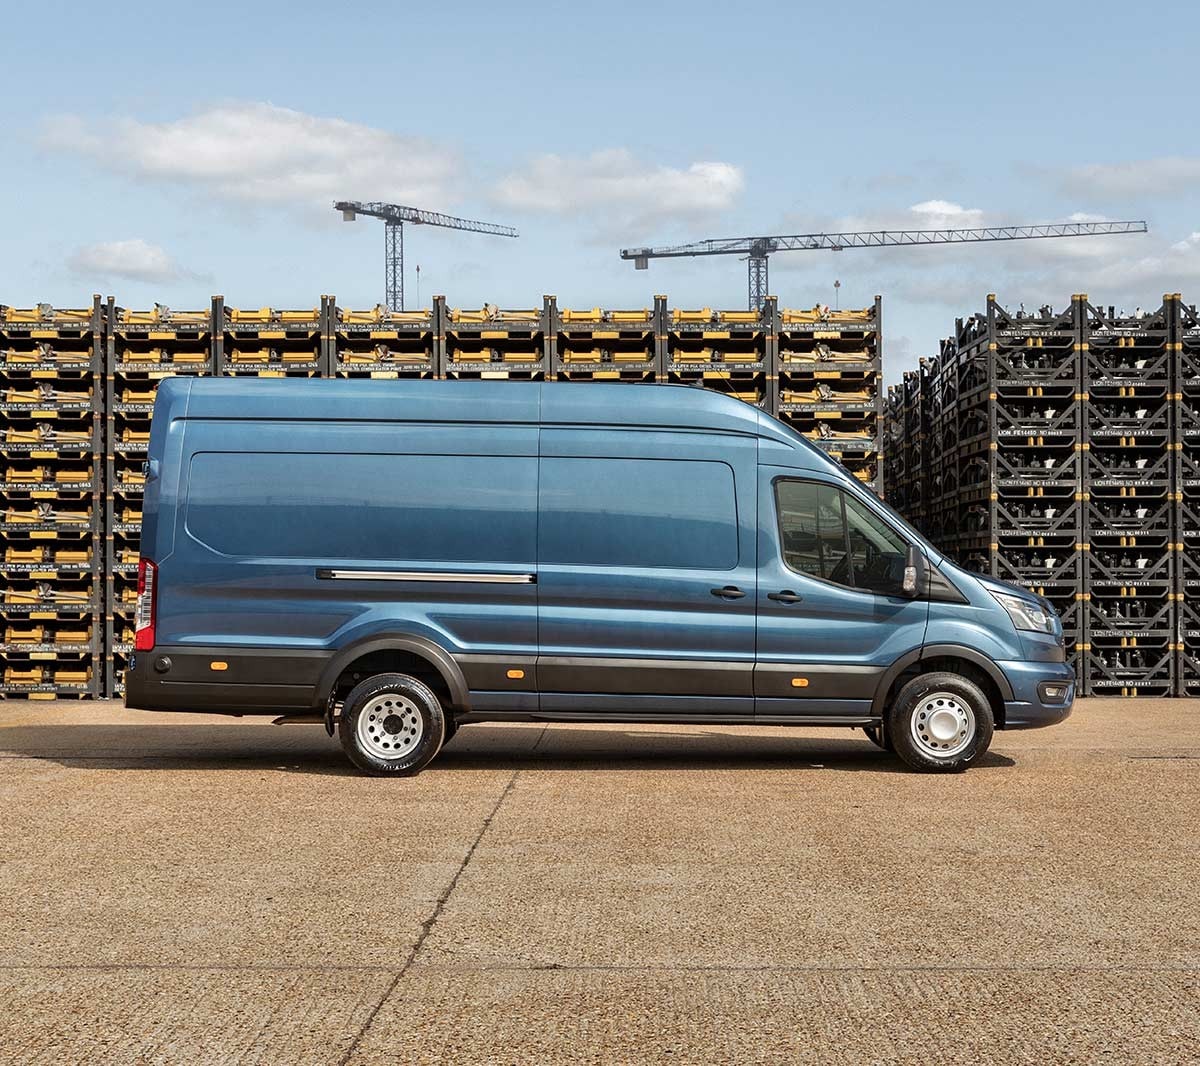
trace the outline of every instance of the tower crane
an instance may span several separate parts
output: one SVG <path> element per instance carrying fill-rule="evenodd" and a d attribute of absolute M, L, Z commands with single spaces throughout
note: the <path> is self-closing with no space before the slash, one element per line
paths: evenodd
<path fill-rule="evenodd" d="M 750 310 L 760 310 L 768 294 L 768 256 L 774 252 L 804 250 L 823 250 L 840 251 L 852 248 L 931 245 L 1138 233 L 1147 233 L 1146 221 L 1114 221 L 1110 222 L 1072 222 L 1017 226 L 836 232 L 713 239 L 678 245 L 621 249 L 620 258 L 634 261 L 635 269 L 647 269 L 651 258 L 690 257 L 720 255 L 745 256 L 748 264 L 748 298 Z"/>
<path fill-rule="evenodd" d="M 388 310 L 404 311 L 404 298 L 403 227 L 405 223 L 427 225 L 514 238 L 519 234 L 513 227 L 471 220 L 397 204 L 378 202 L 338 201 L 332 206 L 342 213 L 343 221 L 351 222 L 359 215 L 382 219 L 385 224 L 385 303 Z"/>

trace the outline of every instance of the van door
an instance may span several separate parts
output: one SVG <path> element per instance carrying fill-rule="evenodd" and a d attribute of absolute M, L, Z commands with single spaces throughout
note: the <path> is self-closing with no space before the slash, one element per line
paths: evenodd
<path fill-rule="evenodd" d="M 756 715 L 764 718 L 804 716 L 859 717 L 868 714 L 882 675 L 902 655 L 924 643 L 929 601 L 908 599 L 900 591 L 906 543 L 900 535 L 835 480 L 782 468 L 762 467 L 759 474 L 759 556 L 757 652 L 755 675 Z"/>
<path fill-rule="evenodd" d="M 538 680 L 542 709 L 613 714 L 752 715 L 756 582 L 756 439 L 690 431 L 543 427 L 540 441 L 538 547 Z"/>

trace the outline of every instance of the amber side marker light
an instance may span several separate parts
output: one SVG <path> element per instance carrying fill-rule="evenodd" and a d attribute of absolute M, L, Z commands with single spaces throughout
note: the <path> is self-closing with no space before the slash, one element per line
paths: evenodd
<path fill-rule="evenodd" d="M 793 677 L 791 680 L 791 687 L 801 688 L 808 687 L 809 683 L 809 679 L 805 677 Z"/>
<path fill-rule="evenodd" d="M 228 663 L 224 661 L 212 661 L 210 664 L 210 670 L 219 672 L 228 670 Z"/>
<path fill-rule="evenodd" d="M 508 669 L 506 676 L 510 679 L 522 679 L 526 676 L 524 670 L 520 669 Z"/>

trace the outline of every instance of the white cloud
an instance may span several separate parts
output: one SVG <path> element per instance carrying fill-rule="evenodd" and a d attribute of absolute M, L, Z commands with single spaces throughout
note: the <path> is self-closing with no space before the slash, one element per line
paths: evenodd
<path fill-rule="evenodd" d="M 198 276 L 183 269 L 160 247 L 138 238 L 91 244 L 78 249 L 67 259 L 67 267 L 72 273 L 98 279 L 122 279 L 146 282 L 165 282 L 194 278 Z"/>
<path fill-rule="evenodd" d="M 919 228 L 970 228 L 984 225 L 984 212 L 977 208 L 968 208 L 956 203 L 939 199 L 932 199 L 912 205 L 909 210 Z"/>
<path fill-rule="evenodd" d="M 507 175 L 496 186 L 494 198 L 498 203 L 519 210 L 564 215 L 602 216 L 609 231 L 644 229 L 655 221 L 689 219 L 716 214 L 730 207 L 741 193 L 745 182 L 740 168 L 727 162 L 701 161 L 682 168 L 642 162 L 626 149 L 601 150 L 583 158 L 549 154 L 538 157 L 521 170 Z"/>
<path fill-rule="evenodd" d="M 1090 164 L 1072 168 L 1066 172 L 1062 184 L 1071 194 L 1095 197 L 1137 197 L 1164 196 L 1193 191 L 1200 180 L 1200 158 L 1170 156 L 1106 164 Z"/>
<path fill-rule="evenodd" d="M 40 141 L 48 149 L 87 156 L 101 165 L 141 179 L 191 186 L 224 200 L 329 207 L 333 199 L 381 199 L 438 208 L 450 198 L 461 168 L 455 152 L 429 141 L 339 119 L 321 117 L 267 103 L 241 102 L 211 107 L 184 118 L 155 123 L 120 117 L 98 134 L 96 125 L 70 115 L 47 121 Z"/>

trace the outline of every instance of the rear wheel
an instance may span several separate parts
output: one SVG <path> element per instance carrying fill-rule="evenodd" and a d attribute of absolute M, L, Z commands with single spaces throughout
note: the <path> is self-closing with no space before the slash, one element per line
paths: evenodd
<path fill-rule="evenodd" d="M 412 676 L 395 673 L 385 673 L 372 676 L 359 683 L 347 696 L 343 704 L 339 725 L 339 735 L 342 747 L 353 764 L 365 772 L 381 776 L 414 774 L 430 762 L 445 741 L 446 718 L 438 698 L 428 686 Z"/>
<path fill-rule="evenodd" d="M 919 675 L 903 687 L 888 712 L 887 733 L 896 753 L 912 768 L 927 772 L 956 772 L 964 769 L 988 750 L 994 731 L 994 718 L 988 698 L 975 682 L 947 671 Z"/>

